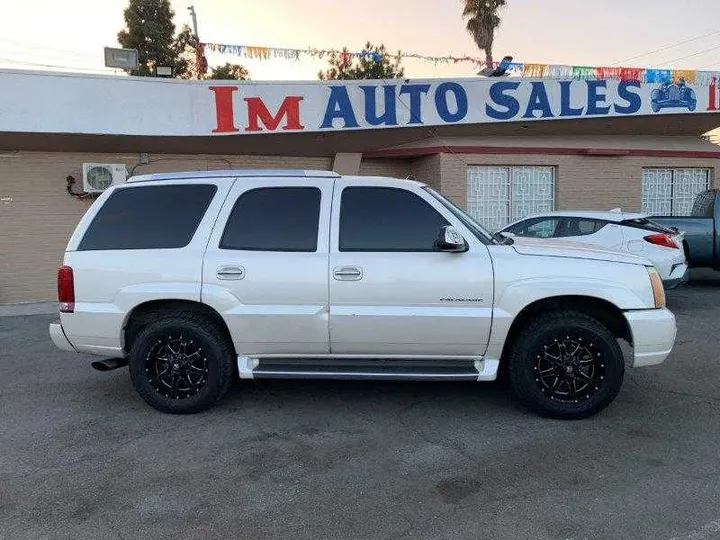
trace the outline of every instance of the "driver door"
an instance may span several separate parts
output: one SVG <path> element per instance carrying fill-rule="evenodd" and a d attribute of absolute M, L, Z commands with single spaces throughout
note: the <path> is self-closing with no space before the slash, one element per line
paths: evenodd
<path fill-rule="evenodd" d="M 360 179 L 337 180 L 333 198 L 329 276 L 331 350 L 332 354 L 455 356 L 479 356 L 485 353 L 491 327 L 493 298 L 493 270 L 487 247 L 458 221 L 453 214 L 418 185 L 399 188 L 396 182 L 377 180 L 370 187 Z M 453 225 L 468 242 L 468 251 L 463 253 L 439 252 L 434 244 L 443 225 Z"/>

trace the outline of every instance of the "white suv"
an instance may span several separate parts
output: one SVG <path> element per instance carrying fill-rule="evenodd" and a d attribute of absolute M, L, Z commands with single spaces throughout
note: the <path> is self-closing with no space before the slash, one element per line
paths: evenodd
<path fill-rule="evenodd" d="M 658 365 L 671 353 L 676 333 L 674 316 L 666 309 L 662 282 L 649 261 L 619 252 L 531 244 L 490 236 L 459 208 L 422 183 L 375 177 L 342 177 L 332 172 L 244 170 L 159 174 L 131 178 L 127 184 L 108 189 L 90 208 L 71 237 L 58 278 L 61 321 L 50 326 L 51 339 L 62 349 L 110 357 L 92 364 L 103 371 L 128 364 L 135 389 L 154 408 L 169 413 L 194 413 L 210 407 L 227 392 L 235 378 L 351 378 L 471 381 L 491 381 L 503 367 L 522 403 L 542 415 L 560 418 L 583 418 L 604 409 L 619 392 L 626 364 L 617 339 L 633 344 L 632 366 Z"/>

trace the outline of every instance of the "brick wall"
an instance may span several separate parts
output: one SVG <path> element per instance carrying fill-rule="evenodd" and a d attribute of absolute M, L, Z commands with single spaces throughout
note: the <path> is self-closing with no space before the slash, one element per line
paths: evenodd
<path fill-rule="evenodd" d="M 441 155 L 432 155 L 426 157 L 418 158 L 412 162 L 412 175 L 417 180 L 425 183 L 439 191 L 441 190 Z"/>
<path fill-rule="evenodd" d="M 692 167 L 711 169 L 711 184 L 716 186 L 720 165 L 720 159 L 634 157 L 612 157 L 529 155 L 503 155 L 441 154 L 441 191 L 459 205 L 465 207 L 467 192 L 467 167 L 474 165 L 544 165 L 556 167 L 556 209 L 578 209 L 601 210 L 618 207 L 628 210 L 639 210 L 641 203 L 641 176 L 643 167 Z"/>
<path fill-rule="evenodd" d="M 14 152 L 0 154 L 0 304 L 56 298 L 56 272 L 69 236 L 89 205 L 88 201 L 80 201 L 65 193 L 65 176 L 72 175 L 77 179 L 76 190 L 82 191 L 82 162 L 125 163 L 129 171 L 137 162 L 137 154 L 105 154 Z M 268 156 L 210 156 L 150 155 L 157 162 L 136 168 L 136 173 L 233 168 L 300 168 L 330 170 L 333 159 Z"/>
<path fill-rule="evenodd" d="M 363 158 L 360 167 L 360 176 L 380 176 L 405 179 L 412 173 L 411 161 L 407 159 L 397 159 L 383 158 L 373 159 Z"/>
<path fill-rule="evenodd" d="M 441 178 L 441 155 L 431 155 L 426 157 L 407 159 L 371 158 L 363 158 L 360 170 L 360 175 L 365 176 L 382 176 L 403 179 L 409 177 L 427 184 L 439 190 Z"/>

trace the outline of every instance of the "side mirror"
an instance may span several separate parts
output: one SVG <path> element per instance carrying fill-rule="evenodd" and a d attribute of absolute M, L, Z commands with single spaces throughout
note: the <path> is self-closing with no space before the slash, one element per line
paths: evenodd
<path fill-rule="evenodd" d="M 468 251 L 468 246 L 465 240 L 459 232 L 452 226 L 447 225 L 442 227 L 441 226 L 436 244 L 439 250 L 444 252 L 457 253 Z"/>

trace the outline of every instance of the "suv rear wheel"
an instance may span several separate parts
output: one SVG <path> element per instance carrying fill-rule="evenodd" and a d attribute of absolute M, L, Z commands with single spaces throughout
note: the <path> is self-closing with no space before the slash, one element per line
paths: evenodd
<path fill-rule="evenodd" d="M 530 409 L 543 416 L 564 419 L 579 419 L 594 415 L 609 405 L 618 394 L 624 377 L 624 358 L 616 338 L 597 320 L 579 312 L 563 311 L 543 315 L 533 320 L 520 336 L 512 348 L 508 361 L 510 383 L 521 402 Z"/>
<path fill-rule="evenodd" d="M 132 382 L 136 390 L 145 401 L 159 411 L 174 414 L 190 414 L 200 412 L 211 407 L 228 392 L 234 377 L 234 354 L 228 339 L 217 325 L 200 315 L 186 313 L 169 315 L 147 325 L 138 335 L 131 348 L 129 365 Z"/>

